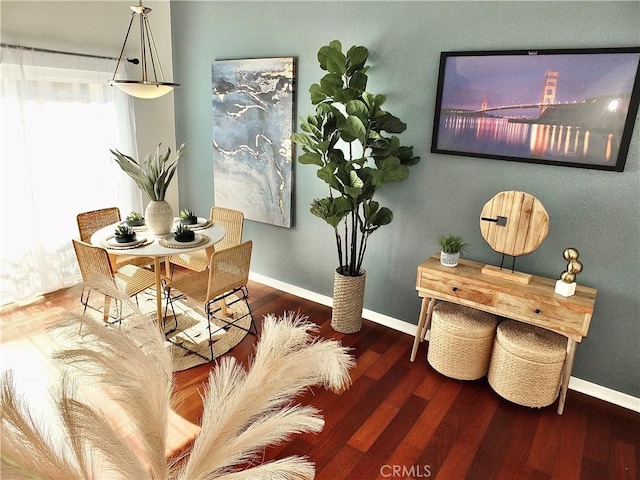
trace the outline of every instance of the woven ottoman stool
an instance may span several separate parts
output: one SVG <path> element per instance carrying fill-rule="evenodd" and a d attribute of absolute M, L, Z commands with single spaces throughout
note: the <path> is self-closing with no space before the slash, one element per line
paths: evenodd
<path fill-rule="evenodd" d="M 558 396 L 567 343 L 566 338 L 553 332 L 541 328 L 507 319 L 498 326 L 488 374 L 488 381 L 494 391 L 504 398 L 517 404 L 530 407 L 543 407 L 552 404 Z"/>
<path fill-rule="evenodd" d="M 460 380 L 476 380 L 487 374 L 497 323 L 496 317 L 492 314 L 468 307 L 440 301 L 433 309 L 427 359 L 430 365 L 437 371 L 445 376 Z"/>

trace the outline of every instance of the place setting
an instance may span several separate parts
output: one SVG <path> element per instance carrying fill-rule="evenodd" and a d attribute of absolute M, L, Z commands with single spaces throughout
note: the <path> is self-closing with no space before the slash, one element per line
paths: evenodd
<path fill-rule="evenodd" d="M 134 230 L 134 227 L 130 226 L 125 223 L 119 224 L 115 227 L 113 234 L 100 241 L 104 247 L 111 249 L 118 249 L 120 250 L 137 248 L 153 243 L 154 239 L 140 234 Z"/>

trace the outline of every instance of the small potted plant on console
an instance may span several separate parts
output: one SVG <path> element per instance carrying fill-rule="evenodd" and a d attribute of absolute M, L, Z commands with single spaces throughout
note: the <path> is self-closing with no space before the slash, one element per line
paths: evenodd
<path fill-rule="evenodd" d="M 136 237 L 136 233 L 129 225 L 125 224 L 119 224 L 115 229 L 114 233 L 114 237 L 117 243 L 129 243 L 135 241 Z"/>
<path fill-rule="evenodd" d="M 188 209 L 185 209 L 180 211 L 179 215 L 180 219 L 180 223 L 184 225 L 192 225 L 197 223 L 197 217 L 192 211 Z"/>
<path fill-rule="evenodd" d="M 145 222 L 144 218 L 139 212 L 133 211 L 126 217 L 126 224 L 132 227 L 138 226 L 142 226 L 146 223 Z"/>
<path fill-rule="evenodd" d="M 178 224 L 174 233 L 174 237 L 177 242 L 189 242 L 195 240 L 195 232 L 191 230 L 190 226 L 183 224 Z"/>
<path fill-rule="evenodd" d="M 442 265 L 449 267 L 454 267 L 458 265 L 460 254 L 466 252 L 468 245 L 460 236 L 448 235 L 441 235 L 439 241 L 441 248 L 440 261 Z"/>

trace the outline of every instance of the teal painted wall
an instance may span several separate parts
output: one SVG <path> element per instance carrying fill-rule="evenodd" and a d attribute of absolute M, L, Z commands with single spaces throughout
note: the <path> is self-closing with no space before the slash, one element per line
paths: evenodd
<path fill-rule="evenodd" d="M 636 124 L 625 172 L 619 173 L 430 154 L 430 144 L 440 51 L 635 46 L 640 44 L 640 2 L 216 2 L 174 1 L 171 5 L 175 78 L 182 84 L 175 97 L 177 142 L 187 142 L 187 154 L 179 169 L 180 203 L 205 214 L 213 203 L 210 70 L 213 59 L 291 56 L 297 57 L 297 118 L 312 112 L 307 89 L 323 75 L 315 60 L 318 48 L 337 38 L 347 47 L 357 44 L 370 48 L 369 92 L 387 94 L 387 108 L 409 124 L 401 139 L 423 158 L 406 182 L 381 189 L 379 200 L 394 211 L 394 222 L 372 235 L 365 263 L 367 278 L 365 308 L 416 324 L 420 303 L 414 288 L 416 265 L 439 250 L 436 239 L 443 233 L 462 234 L 472 245 L 468 258 L 496 264 L 500 259 L 481 238 L 478 215 L 485 202 L 502 190 L 522 190 L 537 196 L 550 214 L 550 233 L 540 249 L 517 260 L 518 270 L 556 278 L 566 265 L 561 252 L 568 246 L 578 247 L 585 267 L 577 282 L 600 289 L 589 335 L 578 348 L 573 376 L 635 396 L 640 396 L 640 136 Z M 337 264 L 332 229 L 307 211 L 310 201 L 326 192 L 313 167 L 296 164 L 294 170 L 293 228 L 288 229 L 247 221 L 245 238 L 255 240 L 252 271 L 324 295 L 331 296 L 333 272 Z"/>

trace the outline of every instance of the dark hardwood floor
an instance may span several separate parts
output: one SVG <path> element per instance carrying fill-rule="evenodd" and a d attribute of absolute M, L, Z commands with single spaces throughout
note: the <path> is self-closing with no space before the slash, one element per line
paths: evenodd
<path fill-rule="evenodd" d="M 316 387 L 299 400 L 321 408 L 327 423 L 319 435 L 303 434 L 282 445 L 271 447 L 263 454 L 265 460 L 291 455 L 306 455 L 316 464 L 317 480 L 353 479 L 358 480 L 391 479 L 560 479 L 639 479 L 640 414 L 570 390 L 563 416 L 556 415 L 556 405 L 541 409 L 531 409 L 511 404 L 493 392 L 485 379 L 469 382 L 447 379 L 430 368 L 425 359 L 425 344 L 421 345 L 416 363 L 409 362 L 413 338 L 366 320 L 361 331 L 350 335 L 339 334 L 330 328 L 331 309 L 251 281 L 249 286 L 251 306 L 259 327 L 264 315 L 294 311 L 305 315 L 320 326 L 320 335 L 340 340 L 351 349 L 358 363 L 352 373 L 353 386 L 339 395 Z M 2 342 L 15 342 L 32 333 L 34 316 L 44 321 L 79 301 L 75 292 L 63 291 L 48 295 L 31 306 L 5 308 L 2 312 Z M 197 424 L 202 411 L 200 393 L 212 364 L 207 364 L 175 374 L 177 413 Z M 229 353 L 246 363 L 257 337 L 250 335 Z"/>

